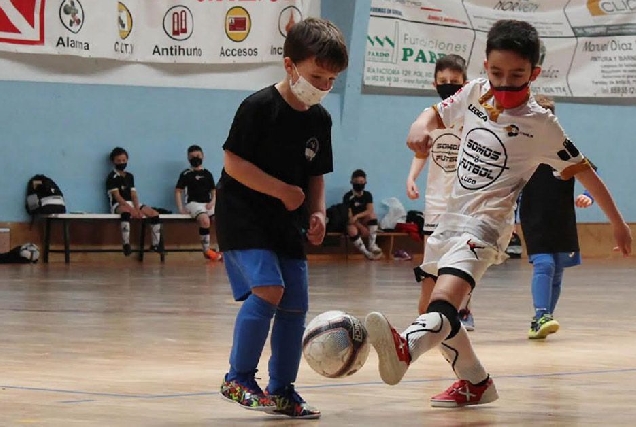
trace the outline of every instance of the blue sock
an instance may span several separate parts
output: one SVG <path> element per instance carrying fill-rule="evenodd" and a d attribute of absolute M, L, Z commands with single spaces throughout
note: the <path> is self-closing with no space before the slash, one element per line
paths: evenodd
<path fill-rule="evenodd" d="M 561 291 L 561 287 L 564 269 L 562 266 L 556 266 L 554 276 L 552 284 L 552 293 L 550 307 L 550 314 L 554 313 Z"/>
<path fill-rule="evenodd" d="M 554 259 L 551 254 L 541 254 L 533 257 L 533 274 L 531 287 L 536 320 L 540 318 L 545 314 L 550 314 L 552 285 L 555 269 Z"/>
<path fill-rule="evenodd" d="M 270 380 L 266 390 L 278 395 L 279 391 L 292 384 L 296 379 L 302 355 L 302 338 L 305 328 L 306 313 L 285 311 L 277 310 L 272 329 L 271 341 L 272 355 L 269 362 L 269 370 Z"/>
<path fill-rule="evenodd" d="M 269 332 L 271 320 L 277 308 L 252 293 L 244 302 L 237 315 L 234 329 L 233 340 L 233 344 L 230 356 L 230 370 L 226 378 L 229 382 L 236 379 L 241 380 L 246 376 L 252 376 L 256 370 Z"/>

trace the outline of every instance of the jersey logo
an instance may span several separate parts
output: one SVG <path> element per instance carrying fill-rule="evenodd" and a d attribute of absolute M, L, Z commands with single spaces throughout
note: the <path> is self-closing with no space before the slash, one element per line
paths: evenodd
<path fill-rule="evenodd" d="M 563 142 L 564 149 L 557 152 L 558 157 L 562 160 L 565 161 L 578 157 L 580 154 L 579 150 L 575 146 L 571 140 L 567 139 Z"/>
<path fill-rule="evenodd" d="M 488 120 L 488 117 L 486 113 L 482 111 L 477 107 L 471 103 L 468 108 L 469 111 L 485 122 L 489 121 Z"/>
<path fill-rule="evenodd" d="M 431 158 L 435 164 L 447 173 L 454 172 L 457 168 L 457 159 L 461 138 L 453 132 L 444 132 L 434 140 L 431 150 Z"/>
<path fill-rule="evenodd" d="M 472 241 L 472 239 L 467 240 L 467 244 L 470 250 L 474 255 L 476 259 L 479 259 L 476 249 L 483 249 L 486 247 L 477 244 Z"/>
<path fill-rule="evenodd" d="M 470 190 L 479 190 L 488 187 L 496 181 L 508 167 L 507 162 L 508 158 L 505 146 L 499 137 L 491 130 L 484 128 L 475 128 L 467 133 L 458 161 L 457 174 L 460 185 L 464 188 Z"/>
<path fill-rule="evenodd" d="M 317 153 L 319 149 L 319 142 L 316 137 L 312 137 L 306 143 L 305 154 L 306 160 L 312 162 Z"/>

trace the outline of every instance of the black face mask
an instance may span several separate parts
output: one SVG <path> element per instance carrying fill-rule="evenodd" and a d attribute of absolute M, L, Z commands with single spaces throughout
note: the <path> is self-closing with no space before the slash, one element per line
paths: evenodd
<path fill-rule="evenodd" d="M 446 84 L 440 84 L 436 86 L 437 93 L 438 93 L 440 97 L 444 100 L 453 95 L 460 89 L 464 86 L 461 84 L 448 83 Z"/>
<path fill-rule="evenodd" d="M 353 190 L 357 192 L 362 192 L 365 188 L 365 184 L 353 183 L 352 186 L 353 186 Z"/>
<path fill-rule="evenodd" d="M 192 167 L 197 167 L 201 165 L 202 165 L 202 158 L 198 157 L 194 157 L 189 159 L 189 162 Z"/>
<path fill-rule="evenodd" d="M 115 165 L 115 169 L 119 171 L 124 171 L 126 169 L 127 165 L 127 163 L 120 163 Z"/>

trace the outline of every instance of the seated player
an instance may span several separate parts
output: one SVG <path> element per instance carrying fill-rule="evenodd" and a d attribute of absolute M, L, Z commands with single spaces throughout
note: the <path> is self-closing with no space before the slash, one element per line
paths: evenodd
<path fill-rule="evenodd" d="M 376 241 L 378 226 L 378 221 L 373 206 L 373 196 L 369 191 L 365 191 L 366 179 L 366 173 L 360 169 L 356 169 L 351 176 L 351 182 L 353 189 L 346 193 L 343 198 L 343 203 L 349 207 L 348 218 L 347 233 L 354 246 L 370 260 L 380 259 L 382 256 L 382 250 L 377 246 Z M 368 249 L 364 243 L 362 237 L 368 237 Z"/>

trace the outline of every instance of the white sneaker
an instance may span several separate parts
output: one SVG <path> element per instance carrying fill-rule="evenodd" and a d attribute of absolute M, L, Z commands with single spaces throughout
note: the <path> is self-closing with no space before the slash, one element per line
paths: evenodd
<path fill-rule="evenodd" d="M 372 243 L 374 244 L 369 245 L 368 250 L 375 255 L 380 254 L 382 254 L 382 251 L 376 243 Z"/>
<path fill-rule="evenodd" d="M 411 360 L 408 343 L 390 324 L 383 314 L 376 312 L 372 312 L 367 315 L 365 321 L 365 327 L 367 331 L 369 340 L 378 355 L 379 363 L 379 372 L 382 380 L 389 385 L 394 385 L 400 382 L 407 370 Z"/>

